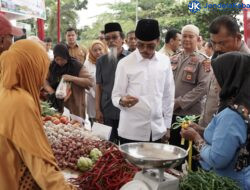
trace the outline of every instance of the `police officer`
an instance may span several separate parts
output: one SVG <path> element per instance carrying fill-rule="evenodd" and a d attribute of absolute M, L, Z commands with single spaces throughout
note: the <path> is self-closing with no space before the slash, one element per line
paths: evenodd
<path fill-rule="evenodd" d="M 199 30 L 197 26 L 191 25 L 187 25 L 182 28 L 182 45 L 183 49 L 180 53 L 176 55 L 171 58 L 171 63 L 174 76 L 176 90 L 175 93 L 175 98 L 174 113 L 172 122 L 175 122 L 177 116 L 183 117 L 187 115 L 200 115 L 202 111 L 202 102 L 203 98 L 206 93 L 208 86 L 208 82 L 210 79 L 210 72 L 206 72 L 203 66 L 203 62 L 208 58 L 205 55 L 197 51 L 197 43 L 199 39 Z M 180 146 L 181 137 L 179 133 L 181 129 L 172 129 L 170 137 L 170 144 Z"/>

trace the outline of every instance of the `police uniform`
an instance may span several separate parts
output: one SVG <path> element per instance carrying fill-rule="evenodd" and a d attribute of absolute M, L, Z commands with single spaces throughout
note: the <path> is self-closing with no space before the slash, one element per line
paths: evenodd
<path fill-rule="evenodd" d="M 175 101 L 181 106 L 174 111 L 174 115 L 182 116 L 189 115 L 200 115 L 202 110 L 202 100 L 207 91 L 208 86 L 210 79 L 210 73 L 205 72 L 202 62 L 208 58 L 204 54 L 195 51 L 191 54 L 186 56 L 183 51 L 176 55 L 171 58 L 171 63 L 174 76 L 175 84 L 176 88 L 175 95 Z"/>
<path fill-rule="evenodd" d="M 176 122 L 176 117 L 179 116 L 183 117 L 187 115 L 200 115 L 202 111 L 202 104 L 204 96 L 207 92 L 208 86 L 210 79 L 210 73 L 205 71 L 203 64 L 204 60 L 209 59 L 205 55 L 199 52 L 195 51 L 191 54 L 187 55 L 182 51 L 171 58 L 171 62 L 174 78 L 176 90 L 175 91 L 175 102 L 181 106 L 174 111 L 172 123 Z M 169 143 L 173 145 L 180 146 L 184 148 L 187 148 L 187 140 L 184 146 L 180 145 L 181 139 L 180 132 L 181 128 L 177 129 L 172 129 L 171 131 Z"/>

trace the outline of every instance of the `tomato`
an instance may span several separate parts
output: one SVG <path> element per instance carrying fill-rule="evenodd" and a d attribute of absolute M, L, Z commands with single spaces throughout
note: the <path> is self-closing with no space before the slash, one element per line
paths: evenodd
<path fill-rule="evenodd" d="M 60 116 L 60 121 L 61 123 L 65 124 L 69 123 L 68 118 L 64 116 L 62 116 L 61 118 Z"/>
<path fill-rule="evenodd" d="M 48 121 L 52 119 L 52 117 L 50 116 L 46 116 L 42 119 L 45 121 Z"/>
<path fill-rule="evenodd" d="M 54 120 L 52 122 L 56 125 L 60 124 L 61 123 L 59 119 Z"/>

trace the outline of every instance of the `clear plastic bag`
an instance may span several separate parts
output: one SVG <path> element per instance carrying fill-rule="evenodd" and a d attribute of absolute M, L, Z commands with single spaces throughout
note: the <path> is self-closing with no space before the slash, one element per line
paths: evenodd
<path fill-rule="evenodd" d="M 68 82 L 64 81 L 64 79 L 62 78 L 56 90 L 55 96 L 57 97 L 55 98 L 62 99 L 63 99 L 68 96 L 68 94 L 70 90 L 70 84 Z"/>

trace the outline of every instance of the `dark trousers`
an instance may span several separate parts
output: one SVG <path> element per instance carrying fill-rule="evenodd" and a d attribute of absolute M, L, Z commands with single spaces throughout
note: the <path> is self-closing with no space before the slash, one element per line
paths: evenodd
<path fill-rule="evenodd" d="M 181 127 L 180 127 L 176 129 L 171 129 L 170 134 L 169 144 L 177 146 L 182 148 L 186 150 L 188 149 L 189 142 L 186 140 L 185 139 L 185 144 L 183 145 L 181 145 L 181 134 L 180 136 Z M 192 160 L 192 170 L 196 171 L 200 165 L 198 161 L 193 159 Z M 176 120 L 177 115 L 173 115 L 172 122 L 172 124 L 177 121 Z M 193 156 L 198 154 L 198 153 L 194 148 L 192 149 L 193 155 Z M 181 170 L 181 165 L 176 168 L 176 169 Z M 182 117 L 184 116 L 179 116 Z"/>
<path fill-rule="evenodd" d="M 112 129 L 111 133 L 110 138 L 109 140 L 114 143 L 117 144 L 118 144 L 119 139 L 118 134 L 118 133 L 117 129 L 119 124 L 119 120 L 116 120 L 108 118 L 104 118 L 104 124 L 112 127 Z"/>
<path fill-rule="evenodd" d="M 132 140 L 124 138 L 123 138 L 119 136 L 119 138 L 120 144 L 133 143 L 142 142 L 146 142 L 144 141 L 140 141 Z M 157 141 L 152 141 L 152 135 L 151 133 L 150 140 L 149 142 L 160 143 L 161 143 L 161 139 L 155 140 Z"/>
<path fill-rule="evenodd" d="M 96 121 L 95 118 L 89 118 L 89 120 L 92 128 L 94 122 Z"/>

